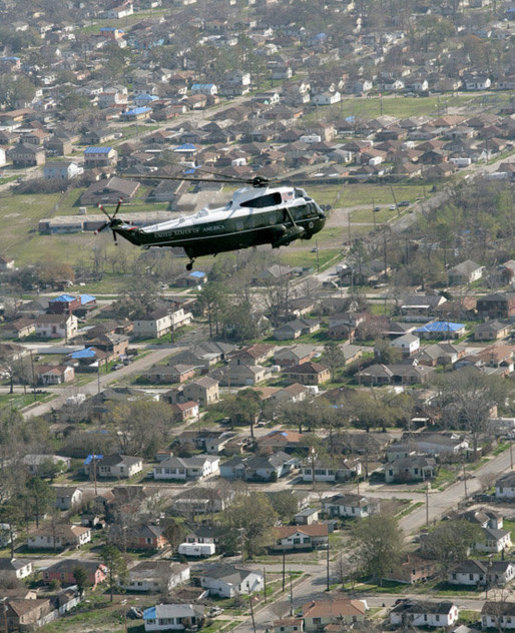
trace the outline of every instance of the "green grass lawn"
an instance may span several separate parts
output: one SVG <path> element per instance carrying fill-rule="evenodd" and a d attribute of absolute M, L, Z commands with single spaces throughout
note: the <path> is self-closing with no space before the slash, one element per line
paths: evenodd
<path fill-rule="evenodd" d="M 395 203 L 390 186 L 383 181 L 379 183 L 359 183 L 328 185 L 306 185 L 306 191 L 320 204 L 329 204 L 338 208 L 377 204 L 391 204 Z M 408 200 L 414 202 L 416 198 L 421 198 L 428 194 L 428 187 L 418 184 L 394 184 L 393 189 L 397 202 Z M 338 200 L 337 193 L 341 193 Z"/>
<path fill-rule="evenodd" d="M 457 476 L 455 472 L 449 469 L 444 468 L 440 468 L 438 474 L 435 478 L 431 483 L 431 487 L 434 489 L 442 490 L 446 488 L 450 485 L 455 482 Z"/>
<path fill-rule="evenodd" d="M 13 394 L 0 394 L 0 407 L 9 406 L 16 409 L 25 407 L 35 402 L 42 402 L 49 398 L 52 394 L 44 393 L 46 394 L 33 394 L 28 390 L 28 394 L 21 394 L 17 393 Z"/>
<path fill-rule="evenodd" d="M 435 116 L 444 115 L 447 108 L 463 107 L 467 105 L 481 107 L 481 96 L 470 94 L 463 95 L 444 94 L 439 96 L 419 97 L 405 97 L 398 95 L 381 97 L 377 96 L 352 98 L 345 98 L 339 103 L 332 106 L 316 109 L 306 117 L 316 118 L 320 116 L 327 116 L 334 115 L 342 117 L 355 116 L 366 118 L 372 118 L 380 116 L 381 114 L 403 118 L 403 117 L 427 115 Z M 508 93 L 495 93 L 501 98 Z"/>

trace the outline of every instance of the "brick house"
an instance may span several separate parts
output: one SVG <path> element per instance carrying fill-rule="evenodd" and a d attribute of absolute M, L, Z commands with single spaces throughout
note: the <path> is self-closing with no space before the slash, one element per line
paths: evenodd
<path fill-rule="evenodd" d="M 508 292 L 506 293 L 495 293 L 478 298 L 477 301 L 476 307 L 478 314 L 481 318 L 500 319 L 510 319 L 515 316 L 515 292 Z"/>
<path fill-rule="evenodd" d="M 275 534 L 276 542 L 272 549 L 282 551 L 292 551 L 302 549 L 313 549 L 319 547 L 327 547 L 328 541 L 328 526 L 324 523 L 312 523 L 314 524 L 299 526 L 282 526 L 275 528 Z"/>
<path fill-rule="evenodd" d="M 191 401 L 186 401 L 188 402 L 171 404 L 172 414 L 175 421 L 184 422 L 191 419 L 196 419 L 199 414 L 199 406 L 197 402 Z"/>
<path fill-rule="evenodd" d="M 107 574 L 107 568 L 102 562 L 79 559 L 65 559 L 45 569 L 42 573 L 43 580 L 47 583 L 54 581 L 59 581 L 63 586 L 67 586 L 76 584 L 74 570 L 79 567 L 86 571 L 88 583 L 94 590 L 98 584 L 105 581 Z"/>
<path fill-rule="evenodd" d="M 128 546 L 135 549 L 150 550 L 160 550 L 165 548 L 170 544 L 163 534 L 164 529 L 158 525 L 148 524 L 140 526 L 128 539 Z"/>
<path fill-rule="evenodd" d="M 287 368 L 283 372 L 291 381 L 299 383 L 303 385 L 320 385 L 330 380 L 331 374 L 330 370 L 323 365 L 312 361 L 308 361 L 299 365 Z"/>
<path fill-rule="evenodd" d="M 302 616 L 304 624 L 304 630 L 307 632 L 313 632 L 322 630 L 329 625 L 336 624 L 340 626 L 343 624 L 350 625 L 356 622 L 363 622 L 365 618 L 366 609 L 364 601 L 344 598 L 339 598 L 330 600 L 312 600 L 302 605 Z"/>
<path fill-rule="evenodd" d="M 8 153 L 13 163 L 13 167 L 17 169 L 36 166 L 44 165 L 46 158 L 45 152 L 43 148 L 38 146 L 25 143 L 19 143 Z"/>

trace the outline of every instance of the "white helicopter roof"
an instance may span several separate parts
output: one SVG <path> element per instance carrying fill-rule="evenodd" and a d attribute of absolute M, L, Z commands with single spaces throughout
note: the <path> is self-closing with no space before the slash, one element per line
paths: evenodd
<path fill-rule="evenodd" d="M 275 206 L 294 206 L 300 202 L 304 203 L 306 194 L 303 190 L 289 186 L 282 186 L 260 188 L 250 187 L 241 188 L 235 191 L 232 199 L 223 207 L 219 207 L 214 209 L 204 208 L 192 215 L 179 217 L 179 218 L 140 228 L 144 232 L 152 232 L 187 227 L 205 223 L 220 221 L 230 218 L 246 217 L 251 214 L 266 212 Z M 276 198 L 269 200 L 271 204 L 260 207 L 246 206 L 246 202 L 269 196 Z"/>

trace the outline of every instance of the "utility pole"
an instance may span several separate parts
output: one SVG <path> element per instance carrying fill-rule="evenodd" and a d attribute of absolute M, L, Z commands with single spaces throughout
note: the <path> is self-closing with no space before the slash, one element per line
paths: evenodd
<path fill-rule="evenodd" d="M 312 480 L 312 490 L 315 491 L 315 451 L 314 447 L 311 447 L 310 451 L 311 455 L 311 460 Z"/>
<path fill-rule="evenodd" d="M 32 379 L 33 395 L 34 401 L 36 401 L 36 384 L 34 366 L 33 356 L 33 352 L 34 351 L 30 350 L 31 370 L 32 375 Z"/>
<path fill-rule="evenodd" d="M 263 572 L 264 588 L 264 601 L 266 604 L 267 600 L 267 593 L 266 574 L 266 568 L 263 568 Z"/>
<path fill-rule="evenodd" d="M 463 462 L 463 473 L 464 487 L 465 499 L 469 498 L 468 497 L 467 484 L 467 476 L 465 466 L 465 462 Z"/>
<path fill-rule="evenodd" d="M 330 551 L 329 536 L 328 539 L 326 554 L 326 588 L 328 592 L 330 589 Z"/>
<path fill-rule="evenodd" d="M 514 467 L 513 454 L 513 443 L 514 442 L 510 441 L 510 466 L 512 471 Z"/>
<path fill-rule="evenodd" d="M 429 526 L 429 489 L 430 483 L 428 480 L 426 483 L 426 493 L 425 491 L 426 499 L 426 528 L 430 527 Z"/>
<path fill-rule="evenodd" d="M 96 466 L 97 456 L 94 452 L 93 457 L 93 470 L 94 488 L 95 496 L 97 496 L 97 471 Z"/>
<path fill-rule="evenodd" d="M 255 622 L 253 604 L 252 595 L 249 595 L 249 600 L 251 619 L 252 621 L 253 633 L 256 633 L 256 624 Z"/>
<path fill-rule="evenodd" d="M 4 629 L 5 633 L 8 633 L 7 611 L 8 609 L 6 603 L 7 598 L 5 597 L 1 600 L 2 606 L 3 615 Z"/>
<path fill-rule="evenodd" d="M 293 594 L 292 579 L 292 575 L 291 571 L 289 575 L 290 585 L 290 617 L 293 616 Z"/>
<path fill-rule="evenodd" d="M 283 546 L 282 559 L 282 591 L 284 594 L 285 588 L 285 581 L 286 577 L 285 573 L 285 550 Z"/>

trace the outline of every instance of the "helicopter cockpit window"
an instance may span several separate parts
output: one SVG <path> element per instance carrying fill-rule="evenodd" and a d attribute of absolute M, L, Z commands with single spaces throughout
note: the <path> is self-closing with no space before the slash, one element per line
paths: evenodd
<path fill-rule="evenodd" d="M 274 192 L 242 202 L 241 207 L 260 208 L 267 207 L 276 205 L 281 204 L 282 200 L 280 192 Z"/>
<path fill-rule="evenodd" d="M 304 189 L 295 187 L 297 188 L 294 189 L 295 193 L 295 196 L 298 197 L 302 197 L 307 198 L 307 195 Z"/>

